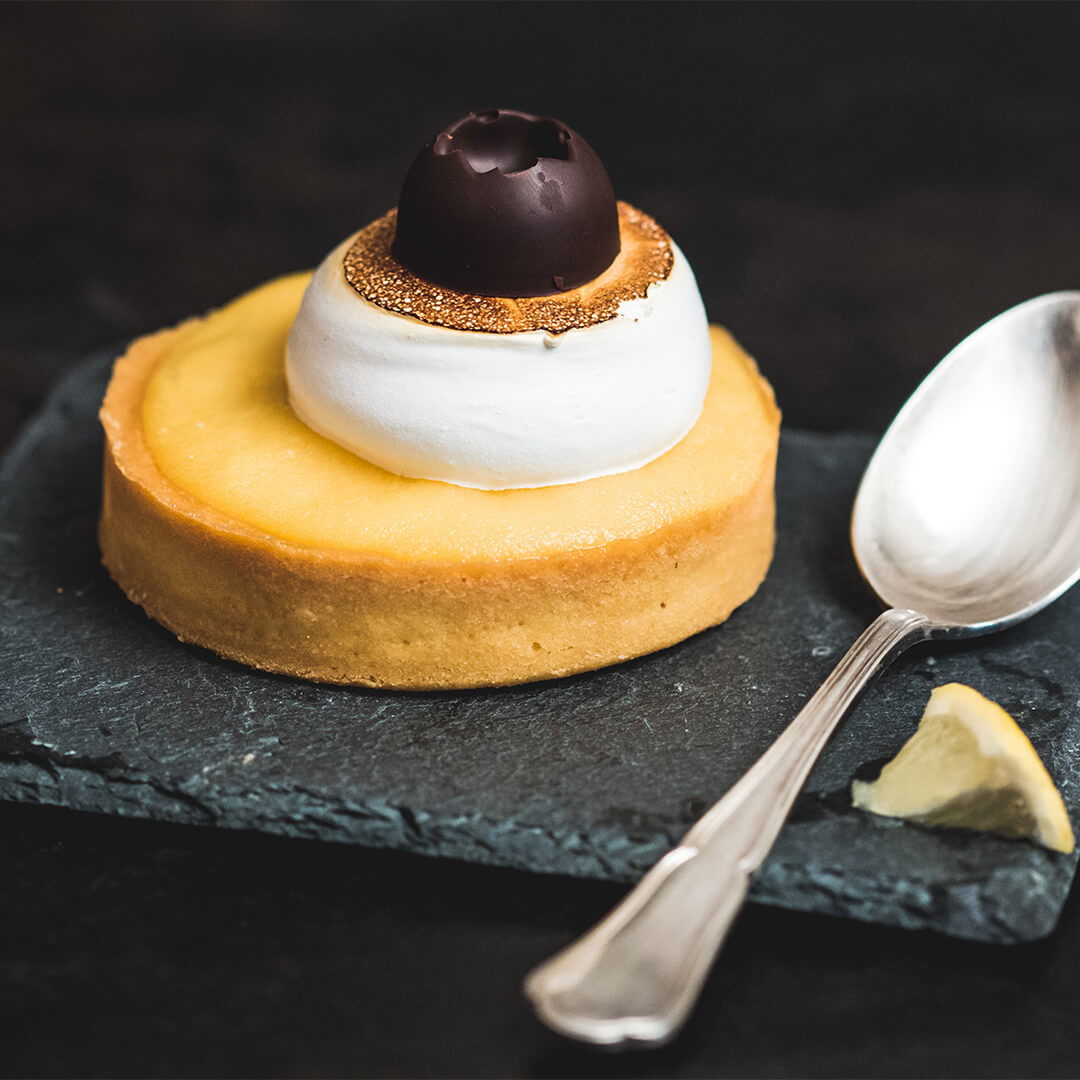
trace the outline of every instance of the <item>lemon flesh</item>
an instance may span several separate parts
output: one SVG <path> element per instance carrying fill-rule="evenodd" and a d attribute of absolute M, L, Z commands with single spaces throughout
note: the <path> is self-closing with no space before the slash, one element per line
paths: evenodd
<path fill-rule="evenodd" d="M 869 812 L 931 825 L 966 828 L 1032 839 L 1050 849 L 1070 854 L 1074 848 L 1074 836 L 1063 800 L 1029 740 L 1006 711 L 968 686 L 954 683 L 935 688 L 916 732 L 874 782 L 853 781 L 853 805 Z"/>

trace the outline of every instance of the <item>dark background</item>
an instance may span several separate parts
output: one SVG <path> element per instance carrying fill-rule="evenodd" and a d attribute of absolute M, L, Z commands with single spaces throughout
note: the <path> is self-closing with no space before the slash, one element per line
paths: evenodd
<path fill-rule="evenodd" d="M 1080 5 L 493 4 L 0 5 L 0 445 L 5 444 L 61 372 L 88 352 L 207 309 L 275 274 L 314 265 L 337 241 L 390 206 L 410 156 L 442 124 L 469 109 L 501 104 L 556 116 L 580 130 L 604 159 L 620 196 L 653 213 L 675 236 L 695 268 L 711 317 L 732 327 L 774 383 L 789 425 L 880 430 L 926 369 L 985 318 L 1034 294 L 1080 285 Z M 0 1068 L 6 1075 L 1080 1075 L 1080 914 L 1071 902 L 1056 935 L 1040 944 L 1002 949 L 759 908 L 745 911 L 688 1030 L 670 1049 L 618 1059 L 565 1045 L 534 1023 L 517 990 L 523 972 L 606 911 L 619 888 L 388 854 L 4 805 L 0 810 Z"/>

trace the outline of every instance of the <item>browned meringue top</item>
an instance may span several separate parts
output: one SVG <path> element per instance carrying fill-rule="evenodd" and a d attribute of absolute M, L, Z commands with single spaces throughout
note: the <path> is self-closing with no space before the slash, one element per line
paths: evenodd
<path fill-rule="evenodd" d="M 557 334 L 606 322 L 616 315 L 622 302 L 644 298 L 650 286 L 667 279 L 675 261 L 670 237 L 653 218 L 622 201 L 618 204 L 621 250 L 612 264 L 598 277 L 579 288 L 551 296 L 513 298 L 482 296 L 454 291 L 423 280 L 404 268 L 389 254 L 396 227 L 396 210 L 390 211 L 357 233 L 344 258 L 344 277 L 357 293 L 379 307 L 426 323 L 464 331 L 496 333 L 515 333 L 541 330 Z"/>

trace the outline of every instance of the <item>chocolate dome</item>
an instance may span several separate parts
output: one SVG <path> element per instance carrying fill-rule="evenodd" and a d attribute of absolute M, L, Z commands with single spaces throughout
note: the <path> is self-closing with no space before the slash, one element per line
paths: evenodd
<path fill-rule="evenodd" d="M 400 196 L 392 256 L 416 276 L 456 291 L 482 295 L 520 297 L 550 295 L 578 287 L 598 276 L 612 263 L 620 248 L 617 206 L 611 182 L 598 156 L 579 134 L 559 121 L 512 110 L 498 109 L 469 114 L 449 125 L 421 150 L 406 175 Z"/>

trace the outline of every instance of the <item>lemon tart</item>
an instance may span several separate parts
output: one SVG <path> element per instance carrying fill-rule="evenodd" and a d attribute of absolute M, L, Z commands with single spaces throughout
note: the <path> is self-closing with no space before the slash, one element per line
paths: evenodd
<path fill-rule="evenodd" d="M 393 253 L 394 231 L 383 219 L 336 250 L 318 271 L 275 280 L 208 315 L 136 340 L 116 364 L 101 412 L 106 438 L 100 541 L 105 564 L 127 596 L 180 638 L 254 667 L 319 681 L 405 689 L 468 688 L 565 676 L 646 654 L 720 622 L 756 591 L 772 559 L 774 519 L 773 486 L 779 419 L 771 391 L 751 360 L 723 329 L 683 327 L 685 304 L 657 300 L 659 282 L 672 297 L 679 254 L 639 213 L 612 203 L 619 249 L 601 270 L 573 285 L 573 272 L 544 274 L 559 290 L 530 304 L 525 289 L 476 291 L 413 274 Z M 645 403 L 617 390 L 622 333 L 642 341 L 651 325 L 654 381 L 682 363 L 661 348 L 666 341 L 694 354 L 687 394 L 664 388 Z M 589 389 L 573 406 L 574 388 L 549 378 L 516 400 L 509 389 L 493 402 L 482 398 L 490 380 L 521 381 L 540 359 L 567 350 L 563 383 L 591 371 Z M 426 415 L 417 403 L 425 373 L 444 380 Z M 487 310 L 519 320 L 516 326 L 459 325 Z M 333 320 L 362 313 L 355 336 Z M 363 378 L 363 392 L 349 397 L 348 378 Z M 361 453 L 350 442 L 352 431 L 374 449 Z M 389 296 L 364 294 L 390 280 Z M 530 415 L 551 408 L 532 431 Z M 632 458 L 651 439 L 645 461 Z"/>

